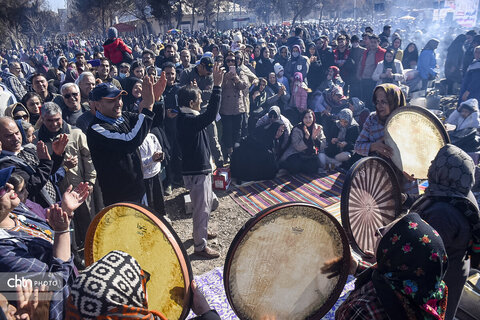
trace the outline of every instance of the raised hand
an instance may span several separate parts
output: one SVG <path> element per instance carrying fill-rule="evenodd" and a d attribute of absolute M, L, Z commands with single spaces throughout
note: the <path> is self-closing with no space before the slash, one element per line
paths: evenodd
<path fill-rule="evenodd" d="M 221 86 L 221 85 L 223 82 L 224 73 L 223 68 L 221 68 L 217 65 L 215 65 L 213 69 L 213 78 L 214 86 Z"/>
<path fill-rule="evenodd" d="M 139 112 L 140 112 L 145 108 L 151 111 L 152 111 L 154 102 L 155 102 L 154 91 L 154 81 L 153 76 L 145 76 L 143 80 L 142 89 L 142 100 L 139 105 Z"/>
<path fill-rule="evenodd" d="M 70 216 L 72 216 L 74 211 L 85 201 L 89 194 L 89 187 L 88 183 L 81 182 L 74 190 L 71 184 L 63 194 L 62 201 L 62 209 Z"/>
<path fill-rule="evenodd" d="M 51 160 L 50 153 L 49 155 L 48 149 L 46 145 L 43 141 L 38 141 L 37 146 L 37 157 L 41 160 Z"/>
<path fill-rule="evenodd" d="M 70 226 L 71 217 L 57 204 L 52 204 L 48 210 L 47 208 L 47 221 L 54 231 L 58 231 L 58 232 L 67 230 Z"/>
<path fill-rule="evenodd" d="M 162 72 L 160 77 L 157 82 L 153 85 L 153 89 L 154 93 L 155 101 L 160 101 L 166 87 L 167 81 L 166 77 L 165 72 Z"/>
<path fill-rule="evenodd" d="M 310 137 L 310 133 L 307 127 L 304 125 L 304 134 L 306 140 L 307 138 L 307 141 Z"/>
<path fill-rule="evenodd" d="M 69 140 L 67 135 L 65 134 L 61 134 L 57 137 L 59 138 L 53 142 L 52 145 L 52 149 L 55 154 L 59 156 L 62 156 L 65 150 L 65 148 Z"/>

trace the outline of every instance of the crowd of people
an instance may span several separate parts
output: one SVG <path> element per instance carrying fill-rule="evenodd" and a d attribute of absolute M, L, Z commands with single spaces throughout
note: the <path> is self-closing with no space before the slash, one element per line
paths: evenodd
<path fill-rule="evenodd" d="M 195 254 L 211 260 L 221 255 L 207 244 L 217 235 L 208 228 L 209 215 L 219 205 L 212 187 L 213 169 L 229 166 L 237 182 L 267 179 L 286 174 L 315 174 L 334 169 L 346 171 L 361 157 L 373 155 L 389 158 L 393 151 L 383 142 L 385 121 L 393 110 L 406 105 L 413 91 L 425 95 L 434 80 L 442 74 L 449 94 L 458 94 L 458 108 L 447 118 L 453 132 L 479 128 L 478 110 L 480 51 L 480 36 L 474 31 L 459 31 L 455 39 L 437 39 L 385 25 L 378 35 L 372 27 L 336 24 L 298 26 L 288 30 L 283 26 L 251 27 L 221 33 L 205 32 L 120 38 L 114 26 L 108 29 L 107 40 L 73 37 L 34 48 L 0 49 L 0 146 L 0 270 L 15 272 L 59 271 L 66 282 L 59 299 L 52 300 L 46 318 L 59 319 L 79 313 L 89 318 L 81 297 L 90 293 L 78 283 L 91 272 L 93 266 L 78 275 L 84 268 L 83 250 L 87 229 L 94 215 L 105 206 L 128 200 L 151 206 L 159 217 L 168 221 L 164 199 L 177 185 L 189 189 L 193 209 L 193 238 Z M 377 253 L 378 267 L 371 269 L 338 313 L 339 319 L 453 319 L 466 278 L 463 260 L 480 244 L 472 228 L 478 224 L 478 204 L 470 196 L 473 185 L 474 166 L 469 155 L 452 146 L 443 151 L 465 169 L 461 180 L 443 166 L 432 165 L 428 195 L 451 206 L 450 211 L 455 211 L 457 224 L 439 219 L 435 204 L 416 210 L 427 223 L 412 214 L 399 220 L 382 234 Z M 162 319 L 162 315 L 149 311 L 144 293 L 141 298 L 129 297 L 128 304 L 111 301 L 91 318 L 131 312 Z M 401 247 L 390 240 L 393 232 L 404 240 L 417 237 L 438 238 L 411 247 L 420 250 L 421 260 L 395 257 Z M 397 171 L 408 204 L 418 199 L 418 188 L 411 178 Z M 465 200 L 474 212 L 468 218 L 447 197 Z M 142 271 L 134 259 L 121 252 L 112 252 L 134 267 L 142 278 Z M 402 285 L 415 278 L 418 295 L 406 293 Z M 205 319 L 216 319 L 217 315 L 204 305 L 197 314 Z M 449 227 L 461 229 L 461 239 L 452 236 Z M 358 302 L 366 295 L 372 296 L 368 306 Z M 408 271 L 402 272 L 392 268 L 406 264 Z M 400 307 L 394 305 L 398 297 L 402 302 Z M 445 276 L 448 255 L 449 268 Z"/>

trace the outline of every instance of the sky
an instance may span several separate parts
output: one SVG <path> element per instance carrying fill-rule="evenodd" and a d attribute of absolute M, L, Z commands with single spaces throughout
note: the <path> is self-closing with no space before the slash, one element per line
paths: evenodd
<path fill-rule="evenodd" d="M 65 8 L 65 0 L 47 0 L 52 10 L 55 11 L 59 8 Z"/>

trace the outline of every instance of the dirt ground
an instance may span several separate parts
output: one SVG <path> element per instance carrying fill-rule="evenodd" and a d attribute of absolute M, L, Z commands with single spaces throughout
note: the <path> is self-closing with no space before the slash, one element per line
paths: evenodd
<path fill-rule="evenodd" d="M 228 250 L 231 243 L 238 231 L 251 216 L 230 198 L 227 192 L 224 191 L 214 190 L 219 200 L 220 205 L 217 210 L 212 213 L 209 224 L 209 230 L 217 232 L 218 236 L 215 240 L 209 240 L 209 246 L 221 253 L 220 258 L 209 260 L 205 260 L 193 254 L 194 249 L 192 235 L 192 215 L 185 212 L 184 197 L 189 192 L 184 188 L 175 188 L 171 196 L 166 197 L 166 210 L 172 222 L 172 226 L 182 241 L 186 250 L 189 255 L 194 275 L 200 275 L 209 271 L 217 267 L 223 267 Z"/>

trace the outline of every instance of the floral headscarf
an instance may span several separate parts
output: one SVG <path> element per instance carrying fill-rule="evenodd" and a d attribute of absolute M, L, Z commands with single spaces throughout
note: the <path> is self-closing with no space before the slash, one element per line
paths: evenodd
<path fill-rule="evenodd" d="M 378 297 L 391 320 L 400 319 L 435 319 L 440 320 L 444 319 L 447 301 L 447 289 L 443 280 L 447 267 L 447 254 L 442 240 L 439 234 L 416 213 L 410 213 L 396 222 L 380 241 L 376 253 L 377 265 L 372 274 L 372 278 Z"/>
<path fill-rule="evenodd" d="M 128 318 L 132 318 L 140 320 L 146 320 L 163 319 L 167 319 L 164 315 L 156 311 L 151 311 L 147 309 L 148 307 L 146 297 L 146 284 L 148 275 L 143 271 L 137 261 L 131 256 L 124 252 L 116 250 L 109 253 L 79 274 L 71 288 L 71 294 L 67 303 L 67 309 L 66 320 L 74 320 L 81 319 L 88 320 L 92 319 L 117 320 Z"/>

